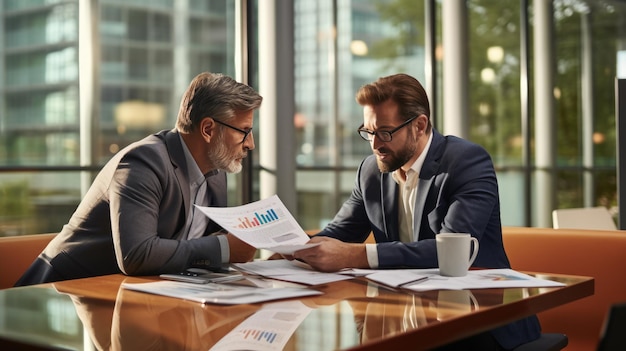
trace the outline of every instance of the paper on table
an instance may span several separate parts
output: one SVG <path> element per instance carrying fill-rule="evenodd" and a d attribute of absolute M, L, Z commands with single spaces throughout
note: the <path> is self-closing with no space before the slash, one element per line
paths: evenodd
<path fill-rule="evenodd" d="M 248 273 L 281 280 L 309 285 L 315 285 L 324 284 L 337 281 L 352 279 L 354 277 L 343 274 L 317 272 L 305 263 L 294 260 L 294 261 L 283 260 L 259 260 L 250 262 L 233 264 L 233 267 Z"/>
<path fill-rule="evenodd" d="M 433 274 L 425 274 L 421 273 L 421 270 L 401 269 L 390 269 L 388 270 L 382 270 L 366 275 L 366 278 L 392 287 L 403 287 L 411 285 L 415 283 L 422 282 L 429 278 Z"/>
<path fill-rule="evenodd" d="M 253 274 L 264 276 L 272 275 L 276 276 L 277 275 L 302 274 L 311 273 L 315 272 L 310 265 L 300 261 L 294 260 L 290 261 L 285 259 L 280 259 L 276 260 L 255 260 L 250 262 L 240 263 L 233 263 L 232 267 L 238 270 Z"/>
<path fill-rule="evenodd" d="M 229 304 L 227 305 L 254 303 L 287 298 L 298 297 L 323 294 L 313 289 L 298 287 L 270 288 L 244 287 L 242 286 L 230 286 L 222 284 L 199 284 L 170 281 L 156 281 L 158 282 L 140 283 L 123 283 L 122 286 L 127 289 L 148 293 L 178 298 L 202 303 L 223 304 Z"/>
<path fill-rule="evenodd" d="M 414 284 L 405 285 L 404 288 L 416 291 L 441 290 L 485 289 L 486 288 L 506 288 L 529 287 L 560 287 L 566 285 L 562 283 L 549 280 L 536 278 L 526 274 L 509 269 L 496 269 L 470 270 L 466 276 L 462 277 L 447 277 L 439 275 L 438 269 L 427 269 L 422 270 L 423 274 L 430 275 L 428 280 L 418 282 Z"/>
<path fill-rule="evenodd" d="M 306 244 L 309 238 L 276 194 L 271 197 L 248 204 L 234 207 L 211 207 L 195 206 L 206 215 L 225 229 L 253 247 L 260 249 L 266 249 L 281 254 L 290 255 L 297 250 L 318 245 L 319 244 Z"/>

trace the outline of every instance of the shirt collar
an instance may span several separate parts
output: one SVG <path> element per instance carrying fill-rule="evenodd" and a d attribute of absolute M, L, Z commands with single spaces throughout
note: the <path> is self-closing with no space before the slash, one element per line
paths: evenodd
<path fill-rule="evenodd" d="M 187 173 L 189 176 L 190 181 L 190 185 L 194 185 L 198 187 L 206 180 L 205 176 L 201 171 L 187 146 L 179 132 L 179 138 L 180 138 L 184 153 L 187 166 Z"/>

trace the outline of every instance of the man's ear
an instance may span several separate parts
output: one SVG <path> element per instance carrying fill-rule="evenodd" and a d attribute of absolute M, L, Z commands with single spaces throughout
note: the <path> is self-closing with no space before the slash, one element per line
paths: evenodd
<path fill-rule="evenodd" d="M 200 133 L 202 137 L 206 142 L 210 142 L 211 137 L 214 135 L 215 131 L 215 126 L 216 124 L 213 119 L 209 117 L 204 117 L 206 118 L 203 118 L 200 124 Z"/>
<path fill-rule="evenodd" d="M 421 131 L 426 131 L 428 124 L 428 118 L 426 115 L 422 114 L 423 115 L 418 116 L 417 121 L 417 127 L 418 131 L 423 130 Z"/>

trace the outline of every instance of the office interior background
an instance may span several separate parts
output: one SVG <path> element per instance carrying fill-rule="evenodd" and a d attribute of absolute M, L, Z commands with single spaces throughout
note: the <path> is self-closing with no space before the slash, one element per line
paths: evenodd
<path fill-rule="evenodd" d="M 556 208 L 603 206 L 611 209 L 617 206 L 615 77 L 626 78 L 626 2 L 614 0 L 211 0 L 0 0 L 0 237 L 59 231 L 69 218 L 99 169 L 120 149 L 145 135 L 173 127 L 182 93 L 193 76 L 202 71 L 222 72 L 259 88 L 265 99 L 253 132 L 257 147 L 246 160 L 243 173 L 229 177 L 229 204 L 239 205 L 278 193 L 304 229 L 319 228 L 329 221 L 352 189 L 357 164 L 371 152 L 368 144 L 355 131 L 362 122 L 362 112 L 353 97 L 359 87 L 382 76 L 403 71 L 416 77 L 425 85 L 431 99 L 432 122 L 442 133 L 459 135 L 484 146 L 493 157 L 499 179 L 503 225 L 551 227 L 550 211 Z M 76 323 L 73 304 L 61 296 L 47 304 L 25 294 L 34 308 L 13 315 L 25 317 L 8 322 L 0 309 L 0 324 L 9 329 L 27 323 L 44 308 L 52 317 L 29 327 L 86 350 L 95 349 L 82 325 Z M 356 342 L 329 338 L 333 333 L 298 334 L 297 349 L 306 350 L 309 344 L 336 350 Z M 334 319 L 332 313 L 325 318 L 307 319 L 306 323 L 346 329 L 345 338 L 357 340 L 358 332 L 344 326 L 354 322 Z"/>
<path fill-rule="evenodd" d="M 614 0 L 439 0 L 63 0 L 1 0 L 0 15 L 0 237 L 59 231 L 72 213 L 98 171 L 119 149 L 151 133 L 174 127 L 180 98 L 189 81 L 201 71 L 223 72 L 256 87 L 264 96 L 264 108 L 257 114 L 254 135 L 257 147 L 247 159 L 243 173 L 229 176 L 229 204 L 239 205 L 278 193 L 304 229 L 319 228 L 332 219 L 342 202 L 350 195 L 358 163 L 372 151 L 356 132 L 363 115 L 353 96 L 360 86 L 383 76 L 403 71 L 418 78 L 427 89 L 431 102 L 433 124 L 441 133 L 458 135 L 484 146 L 493 157 L 499 181 L 503 225 L 551 227 L 551 210 L 558 208 L 603 206 L 617 208 L 615 79 L 626 78 L 626 2 Z"/>

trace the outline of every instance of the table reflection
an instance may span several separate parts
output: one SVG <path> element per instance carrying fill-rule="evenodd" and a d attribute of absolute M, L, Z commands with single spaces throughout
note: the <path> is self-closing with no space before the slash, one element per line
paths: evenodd
<path fill-rule="evenodd" d="M 266 303 L 227 306 L 223 305 L 206 305 L 179 299 L 127 290 L 116 284 L 117 291 L 109 295 L 116 298 L 86 297 L 85 288 L 69 284 L 55 284 L 56 290 L 70 296 L 79 317 L 97 349 L 102 350 L 224 350 L 228 349 L 267 350 L 333 350 L 339 348 L 347 348 L 387 338 L 429 325 L 458 317 L 479 309 L 481 305 L 488 306 L 501 304 L 505 295 L 501 289 L 476 295 L 470 290 L 449 290 L 418 292 L 391 288 L 363 279 L 353 279 L 315 287 L 322 295 Z M 323 337 L 334 341 L 327 344 L 320 342 L 311 346 L 311 341 Z M 340 319 L 342 328 L 337 328 L 335 323 Z"/>
<path fill-rule="evenodd" d="M 272 344 L 272 350 L 298 351 L 307 350 L 320 351 L 356 348 L 371 350 L 401 348 L 411 344 L 417 349 L 431 349 L 488 327 L 501 325 L 501 321 L 526 317 L 529 310 L 534 313 L 593 294 L 593 278 L 552 275 L 548 278 L 569 284 L 566 288 L 522 288 L 416 292 L 408 290 L 395 290 L 361 278 L 315 286 L 323 295 L 275 301 L 270 303 L 227 306 L 201 304 L 185 300 L 121 289 L 122 282 L 137 283 L 154 281 L 156 277 L 127 277 L 119 274 L 40 285 L 0 290 L 0 349 L 32 349 L 119 350 L 222 350 L 222 346 L 252 332 L 265 331 L 265 344 Z M 282 325 L 273 331 L 279 325 L 271 318 L 280 318 Z M 258 328 L 251 328 L 256 320 Z M 279 343 L 278 331 L 282 332 Z"/>
<path fill-rule="evenodd" d="M 301 302 L 297 300 L 282 301 L 264 304 L 260 309 L 237 326 L 218 342 L 210 351 L 231 350 L 254 350 L 275 351 L 282 350 L 288 342 L 297 328 L 305 319 L 312 309 Z"/>
<path fill-rule="evenodd" d="M 176 299 L 130 291 L 120 287 L 115 300 L 111 301 L 95 298 L 86 298 L 57 287 L 58 291 L 69 295 L 74 304 L 77 314 L 98 350 L 206 350 L 214 344 L 255 311 L 254 306 L 248 305 L 222 306 L 207 305 Z"/>

